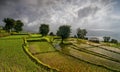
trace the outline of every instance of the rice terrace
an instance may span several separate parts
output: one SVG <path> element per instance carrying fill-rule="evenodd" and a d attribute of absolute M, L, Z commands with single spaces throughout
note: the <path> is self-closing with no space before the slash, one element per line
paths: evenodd
<path fill-rule="evenodd" d="M 0 1 L 0 72 L 120 72 L 120 31 L 120 24 L 119 26 L 120 20 L 120 10 L 119 5 L 120 1 L 116 0 L 81 0 L 17 0 L 19 1 L 11 0 L 3 0 L 5 1 Z"/>

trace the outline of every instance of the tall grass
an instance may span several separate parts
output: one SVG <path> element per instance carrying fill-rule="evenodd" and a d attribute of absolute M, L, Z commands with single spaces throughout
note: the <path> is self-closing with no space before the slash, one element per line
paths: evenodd
<path fill-rule="evenodd" d="M 22 42 L 21 36 L 11 36 L 10 37 L 2 38 L 0 38 L 0 72 L 44 72 L 44 69 L 41 68 L 35 64 L 34 65 L 34 61 L 33 63 L 24 52 L 22 48 L 23 40 Z M 14 37 L 16 38 L 17 37 L 18 39 L 14 39 Z M 13 39 L 11 39 L 12 37 Z"/>

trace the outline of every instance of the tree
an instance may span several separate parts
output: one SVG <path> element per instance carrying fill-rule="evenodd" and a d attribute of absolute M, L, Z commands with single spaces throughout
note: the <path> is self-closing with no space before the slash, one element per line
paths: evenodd
<path fill-rule="evenodd" d="M 86 29 L 82 29 L 78 28 L 77 31 L 77 37 L 83 39 L 84 39 L 87 33 Z"/>
<path fill-rule="evenodd" d="M 74 34 L 74 38 L 77 38 L 76 34 L 75 36 Z"/>
<path fill-rule="evenodd" d="M 5 27 L 4 28 L 6 31 L 11 32 L 11 31 L 13 28 L 15 24 L 15 20 L 11 18 L 4 18 L 3 22 L 5 23 Z"/>
<path fill-rule="evenodd" d="M 110 38 L 110 37 L 103 36 L 105 37 L 103 37 L 104 41 L 105 42 L 109 42 Z"/>
<path fill-rule="evenodd" d="M 72 26 L 67 25 L 63 25 L 61 26 L 60 26 L 57 32 L 58 37 L 59 36 L 61 36 L 62 40 L 61 43 L 63 43 L 63 40 L 69 37 L 69 36 L 71 32 L 71 31 L 70 27 Z"/>
<path fill-rule="evenodd" d="M 49 32 L 51 33 L 48 35 L 53 36 L 54 36 L 54 33 L 53 32 Z"/>
<path fill-rule="evenodd" d="M 119 42 L 115 39 L 111 39 L 111 41 L 109 42 L 117 44 Z"/>
<path fill-rule="evenodd" d="M 24 24 L 19 20 L 18 19 L 15 23 L 15 24 L 14 28 L 16 32 L 18 32 L 22 31 L 22 27 Z"/>
<path fill-rule="evenodd" d="M 41 24 L 41 26 L 39 28 L 39 33 L 43 35 L 41 36 L 46 36 L 48 34 L 49 30 L 49 25 L 45 24 Z"/>

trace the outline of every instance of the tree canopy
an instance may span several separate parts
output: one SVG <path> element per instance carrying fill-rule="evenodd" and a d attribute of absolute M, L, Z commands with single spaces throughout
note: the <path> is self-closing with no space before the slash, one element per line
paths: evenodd
<path fill-rule="evenodd" d="M 41 24 L 41 26 L 39 28 L 39 33 L 43 35 L 41 36 L 46 36 L 48 34 L 49 30 L 49 25 L 45 24 Z"/>
<path fill-rule="evenodd" d="M 11 18 L 4 18 L 3 22 L 5 23 L 4 29 L 9 32 L 12 32 L 10 31 L 14 28 L 15 22 L 15 20 Z"/>
<path fill-rule="evenodd" d="M 109 42 L 117 44 L 119 42 L 115 39 L 111 39 L 111 41 Z"/>
<path fill-rule="evenodd" d="M 104 41 L 105 42 L 109 42 L 110 41 L 110 37 L 103 36 L 105 37 L 103 37 Z"/>
<path fill-rule="evenodd" d="M 22 27 L 24 24 L 19 20 L 17 20 L 14 27 L 15 31 L 18 32 L 22 31 Z"/>
<path fill-rule="evenodd" d="M 4 30 L 9 31 L 7 32 L 11 32 L 11 30 L 15 30 L 17 32 L 22 31 L 22 26 L 24 25 L 22 21 L 18 20 L 15 20 L 11 18 L 4 18 L 3 22 L 5 23 Z"/>
<path fill-rule="evenodd" d="M 58 37 L 59 36 L 61 36 L 62 40 L 62 44 L 63 42 L 63 40 L 69 37 L 71 32 L 71 31 L 70 27 L 72 26 L 67 25 L 64 25 L 60 26 L 57 32 Z"/>
<path fill-rule="evenodd" d="M 53 36 L 54 36 L 54 33 L 53 32 L 49 32 L 51 33 L 48 35 Z"/>
<path fill-rule="evenodd" d="M 86 29 L 82 29 L 78 28 L 77 31 L 77 37 L 83 39 L 84 39 L 87 33 Z"/>

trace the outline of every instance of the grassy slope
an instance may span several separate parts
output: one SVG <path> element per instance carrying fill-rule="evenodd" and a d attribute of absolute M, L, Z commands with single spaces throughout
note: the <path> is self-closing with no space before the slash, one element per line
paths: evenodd
<path fill-rule="evenodd" d="M 8 39 L 4 38 L 0 38 L 0 72 L 44 72 L 44 70 L 39 67 L 35 64 L 33 64 L 35 63 L 31 61 L 24 52 L 22 48 L 22 40 L 21 38 L 20 40 L 21 36 L 11 36 L 9 37 L 6 38 Z M 20 38 L 18 39 L 14 39 L 15 38 Z M 12 37 L 13 39 L 11 39 Z"/>
<path fill-rule="evenodd" d="M 108 70 L 103 68 L 93 65 L 87 63 L 73 58 L 69 56 L 62 54 L 58 52 L 49 52 L 51 53 L 36 54 L 35 56 L 45 63 L 57 68 L 60 69 L 61 72 L 111 72 Z M 44 49 L 48 50 L 49 46 L 51 49 L 51 51 L 54 51 L 52 47 L 51 48 L 50 44 L 43 42 L 40 42 L 36 43 L 31 43 L 30 46 L 34 45 L 32 46 L 34 47 L 29 49 L 33 49 L 33 48 L 35 49 L 30 51 L 35 53 L 36 52 L 42 52 L 43 51 L 44 53 L 44 50 L 40 51 L 39 50 L 43 49 L 44 46 Z"/>

